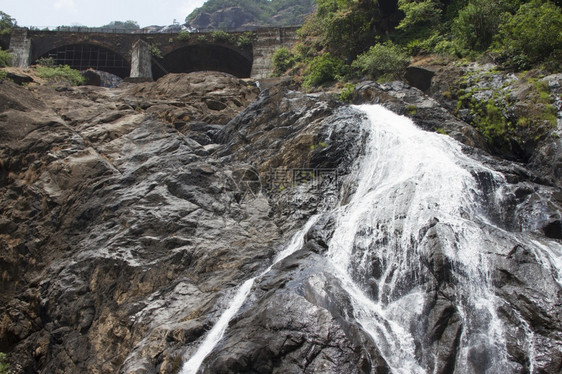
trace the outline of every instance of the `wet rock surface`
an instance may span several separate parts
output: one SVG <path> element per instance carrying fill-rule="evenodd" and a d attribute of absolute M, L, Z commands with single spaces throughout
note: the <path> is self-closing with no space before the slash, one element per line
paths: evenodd
<path fill-rule="evenodd" d="M 7 352 L 14 372 L 177 373 L 221 315 L 239 284 L 263 271 L 311 215 L 325 213 L 305 235 L 305 245 L 256 281 L 249 296 L 217 347 L 200 368 L 205 373 L 255 372 L 266 373 L 385 373 L 390 370 L 378 345 L 352 317 L 349 297 L 325 256 L 334 228 L 334 216 L 328 213 L 341 200 L 345 205 L 357 187 L 351 175 L 365 145 L 364 115 L 324 95 L 307 95 L 278 85 L 260 93 L 254 84 L 220 73 L 171 74 L 154 83 L 123 84 L 117 89 L 86 87 L 54 89 L 47 87 L 23 88 L 8 82 L 0 83 L 0 269 L 2 275 L 0 351 Z M 559 271 L 530 249 L 532 241 L 560 241 L 561 189 L 522 165 L 490 156 L 482 136 L 422 92 L 399 83 L 384 85 L 364 83 L 356 90 L 356 103 L 378 102 L 402 114 L 409 114 L 426 130 L 442 129 L 465 144 L 465 153 L 489 166 L 490 173 L 472 172 L 483 190 L 493 190 L 497 172 L 507 180 L 501 199 L 489 199 L 487 217 L 502 245 L 489 246 L 494 267 L 489 271 L 495 294 L 501 301 L 498 312 L 507 325 L 508 372 L 533 372 L 558 373 L 562 366 L 562 291 Z M 456 302 L 456 280 L 463 275 L 445 254 L 456 232 L 436 219 L 419 228 L 419 238 L 432 250 L 422 259 L 420 283 L 426 292 L 415 355 L 425 371 L 438 373 L 487 371 L 486 352 L 471 351 L 473 367 L 457 368 L 460 342 L 468 329 Z M 529 356 L 530 348 L 520 343 L 531 331 L 534 357 Z M 405 284 L 400 290 L 406 296 L 413 286 Z M 370 297 L 378 298 L 376 287 L 372 287 Z"/>

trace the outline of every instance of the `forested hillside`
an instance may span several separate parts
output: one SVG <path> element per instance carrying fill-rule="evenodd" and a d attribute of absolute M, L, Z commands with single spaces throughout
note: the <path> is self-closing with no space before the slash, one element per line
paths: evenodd
<path fill-rule="evenodd" d="M 322 69 L 322 76 L 309 78 L 308 83 L 313 84 L 351 74 L 366 74 L 374 77 L 386 74 L 394 75 L 405 66 L 404 60 L 409 56 L 433 53 L 458 58 L 476 58 L 484 54 L 490 59 L 508 69 L 523 70 L 542 64 L 549 71 L 559 70 L 562 57 L 562 15 L 560 3 L 542 0 L 527 1 L 523 0 L 400 0 L 396 3 L 371 0 L 317 0 L 317 11 L 308 20 L 300 31 L 301 40 L 290 53 L 281 50 L 282 56 L 277 58 L 279 72 L 303 61 L 312 67 L 312 72 Z M 393 11 L 395 5 L 397 12 Z"/>
<path fill-rule="evenodd" d="M 259 26 L 289 26 L 302 25 L 306 16 L 313 12 L 315 4 L 315 0 L 244 0 L 240 1 L 228 0 L 209 0 L 201 7 L 197 9 L 186 18 L 186 22 L 192 27 L 199 29 L 213 29 L 230 30 L 244 28 L 251 28 Z"/>

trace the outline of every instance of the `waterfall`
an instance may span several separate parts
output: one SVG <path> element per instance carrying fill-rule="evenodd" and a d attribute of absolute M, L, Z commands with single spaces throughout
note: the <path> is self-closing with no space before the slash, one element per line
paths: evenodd
<path fill-rule="evenodd" d="M 448 136 L 427 132 L 416 127 L 408 118 L 399 116 L 380 106 L 357 106 L 368 116 L 370 129 L 365 154 L 353 178 L 357 184 L 356 192 L 347 205 L 340 207 L 335 231 L 331 240 L 328 255 L 336 274 L 351 297 L 355 319 L 372 338 L 393 373 L 425 373 L 427 368 L 422 367 L 416 345 L 423 346 L 419 332 L 424 330 L 421 324 L 428 291 L 428 275 L 421 265 L 434 255 L 434 242 L 424 234 L 432 227 L 439 241 L 443 257 L 452 265 L 455 305 L 463 325 L 455 371 L 462 372 L 508 372 L 505 328 L 496 311 L 501 303 L 491 289 L 489 253 L 499 253 L 513 247 L 498 235 L 502 230 L 494 225 L 487 216 L 488 204 L 498 196 L 505 177 L 464 155 L 459 144 Z M 533 363 L 533 337 L 528 327 L 524 329 L 532 369 Z M 491 182 L 491 191 L 484 191 L 478 180 L 478 175 L 486 175 Z M 553 257 L 552 252 L 542 248 L 542 257 Z M 541 250 L 541 246 L 536 242 L 536 251 Z"/>
<path fill-rule="evenodd" d="M 446 372 L 471 373 L 486 372 L 493 373 L 517 371 L 509 359 L 506 338 L 508 328 L 498 314 L 498 308 L 506 303 L 494 293 L 491 277 L 493 266 L 491 253 L 504 254 L 522 242 L 533 253 L 539 263 L 558 275 L 557 281 L 561 283 L 562 245 L 554 242 L 544 242 L 507 232 L 495 220 L 492 211 L 502 204 L 502 186 L 506 183 L 503 175 L 464 154 L 460 144 L 448 136 L 424 131 L 416 127 L 408 118 L 397 115 L 379 105 L 364 105 L 354 107 L 365 113 L 368 136 L 364 154 L 356 163 L 348 181 L 357 187 L 350 199 L 329 212 L 336 220 L 326 257 L 327 262 L 351 301 L 348 313 L 372 340 L 392 372 L 403 374 L 432 372 L 439 359 L 433 356 L 441 349 L 427 345 L 427 312 L 432 301 L 429 295 L 445 291 L 460 326 L 452 366 Z M 230 319 L 237 313 L 247 298 L 256 279 L 269 271 L 273 265 L 302 247 L 304 235 L 319 219 L 315 215 L 292 239 L 289 245 L 277 256 L 272 265 L 258 276 L 247 280 L 236 292 L 229 306 L 190 359 L 184 365 L 182 374 L 196 373 L 205 357 L 214 349 L 222 337 Z M 515 309 L 512 313 L 520 320 L 521 344 L 528 352 L 528 368 L 532 373 L 535 363 L 535 338 L 529 325 Z M 448 290 L 441 290 L 439 276 L 447 280 Z"/>

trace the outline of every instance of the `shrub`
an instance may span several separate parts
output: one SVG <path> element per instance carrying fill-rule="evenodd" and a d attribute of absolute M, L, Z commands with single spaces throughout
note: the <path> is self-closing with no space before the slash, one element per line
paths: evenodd
<path fill-rule="evenodd" d="M 254 37 L 252 32 L 246 32 L 244 33 L 238 37 L 236 45 L 241 48 L 245 48 L 251 46 L 253 42 Z"/>
<path fill-rule="evenodd" d="M 352 67 L 361 73 L 366 74 L 374 78 L 393 79 L 399 78 L 403 74 L 409 63 L 410 57 L 398 46 L 389 41 L 383 44 L 377 44 L 373 46 L 366 52 L 358 56 L 356 60 L 352 62 Z"/>
<path fill-rule="evenodd" d="M 49 57 L 47 58 L 43 57 L 36 60 L 36 65 L 48 67 L 55 67 L 56 65 L 55 59 L 53 57 Z"/>
<path fill-rule="evenodd" d="M 11 65 L 12 57 L 12 55 L 6 51 L 0 49 L 0 67 L 6 67 Z"/>
<path fill-rule="evenodd" d="M 228 32 L 220 30 L 216 30 L 218 31 L 213 31 L 211 34 L 213 41 L 218 42 L 232 42 L 232 37 Z"/>
<path fill-rule="evenodd" d="M 50 67 L 41 66 L 37 67 L 37 72 L 38 76 L 47 80 L 51 82 L 67 82 L 73 85 L 78 85 L 83 84 L 85 80 L 78 70 L 72 69 L 67 65 L 62 66 Z"/>
<path fill-rule="evenodd" d="M 305 88 L 310 88 L 313 86 L 318 86 L 326 82 L 334 81 L 341 72 L 343 64 L 339 59 L 330 55 L 330 53 L 326 53 L 316 57 L 311 61 L 308 73 L 305 78 L 303 84 Z"/>
<path fill-rule="evenodd" d="M 189 41 L 191 36 L 189 32 L 182 30 L 180 30 L 177 36 L 177 40 L 180 41 Z"/>
<path fill-rule="evenodd" d="M 0 374 L 8 374 L 9 372 L 9 365 L 6 361 L 6 354 L 4 353 L 0 353 Z"/>
<path fill-rule="evenodd" d="M 339 96 L 339 100 L 343 102 L 350 103 L 353 101 L 355 85 L 351 83 L 346 83 L 343 88 L 340 92 Z"/>
<path fill-rule="evenodd" d="M 279 76 L 286 72 L 289 69 L 294 66 L 295 62 L 295 57 L 288 48 L 282 47 L 274 52 L 272 60 L 273 68 L 273 76 Z"/>
<path fill-rule="evenodd" d="M 562 13 L 561 8 L 549 2 L 542 3 L 540 0 L 535 0 L 521 6 L 515 15 L 507 17 L 503 23 L 499 26 L 499 30 L 494 47 L 499 51 L 512 59 L 515 59 L 516 67 L 523 68 L 527 65 L 536 63 L 562 52 Z"/>
<path fill-rule="evenodd" d="M 151 47 L 150 51 L 151 55 L 152 56 L 156 58 L 161 59 L 163 58 L 163 56 L 160 49 L 156 45 L 152 44 Z"/>

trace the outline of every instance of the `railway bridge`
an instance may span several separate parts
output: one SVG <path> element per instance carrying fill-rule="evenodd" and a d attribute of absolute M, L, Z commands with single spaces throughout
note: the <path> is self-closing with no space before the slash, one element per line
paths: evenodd
<path fill-rule="evenodd" d="M 229 73 L 242 78 L 266 79 L 271 73 L 271 61 L 275 50 L 283 46 L 289 47 L 296 41 L 296 27 L 288 28 L 263 28 L 252 31 L 240 32 L 224 32 L 220 31 L 208 32 L 145 33 L 141 32 L 104 32 L 90 29 L 67 31 L 32 30 L 25 28 L 14 28 L 9 38 L 0 41 L 5 49 L 6 45 L 14 57 L 13 65 L 19 67 L 28 67 L 42 58 L 53 58 L 57 64 L 64 64 L 76 69 L 83 70 L 90 68 L 111 73 L 122 78 L 137 78 L 156 79 L 168 73 L 189 72 L 207 70 L 214 70 Z"/>

